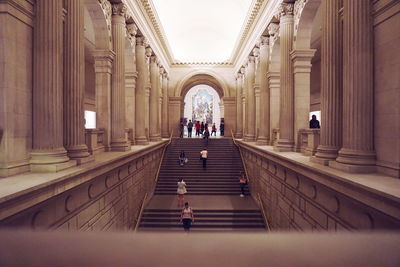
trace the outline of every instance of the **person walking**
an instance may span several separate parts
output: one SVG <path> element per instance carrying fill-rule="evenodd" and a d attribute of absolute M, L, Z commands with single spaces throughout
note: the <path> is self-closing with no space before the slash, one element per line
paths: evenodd
<path fill-rule="evenodd" d="M 200 136 L 200 128 L 201 128 L 199 120 L 198 122 L 197 120 L 195 126 L 196 132 L 196 136 Z"/>
<path fill-rule="evenodd" d="M 191 225 L 194 221 L 194 214 L 192 208 L 190 207 L 188 202 L 186 202 L 184 207 L 181 213 L 181 220 L 179 220 L 183 223 L 183 227 L 185 232 L 189 232 Z"/>
<path fill-rule="evenodd" d="M 183 179 L 178 179 L 177 188 L 178 207 L 179 208 L 183 207 L 184 199 L 184 194 L 186 194 L 187 193 L 186 184 Z"/>
<path fill-rule="evenodd" d="M 204 135 L 203 137 L 205 140 L 204 144 L 207 148 L 208 145 L 208 142 L 210 134 L 209 130 L 207 129 L 209 128 L 206 128 L 203 134 Z"/>
<path fill-rule="evenodd" d="M 203 169 L 207 168 L 206 167 L 207 162 L 208 154 L 207 148 L 204 148 L 200 153 L 200 158 L 203 162 Z"/>
<path fill-rule="evenodd" d="M 187 126 L 188 130 L 188 137 L 191 138 L 192 136 L 192 134 L 193 124 L 191 120 L 189 120 L 189 122 Z"/>
<path fill-rule="evenodd" d="M 224 122 L 222 121 L 220 125 L 220 136 L 224 136 Z"/>
<path fill-rule="evenodd" d="M 244 197 L 245 195 L 245 187 L 247 184 L 247 179 L 244 173 L 245 172 L 241 172 L 240 174 L 239 183 L 241 191 L 240 197 Z"/>
<path fill-rule="evenodd" d="M 201 122 L 200 130 L 201 132 L 201 134 L 202 136 L 205 128 L 204 122 Z"/>
<path fill-rule="evenodd" d="M 182 121 L 180 124 L 180 130 L 179 128 L 180 132 L 180 138 L 183 138 L 184 132 L 184 124 Z"/>
<path fill-rule="evenodd" d="M 212 127 L 211 136 L 212 136 L 214 132 L 214 136 L 216 136 L 216 132 L 217 132 L 215 123 L 213 123 Z"/>

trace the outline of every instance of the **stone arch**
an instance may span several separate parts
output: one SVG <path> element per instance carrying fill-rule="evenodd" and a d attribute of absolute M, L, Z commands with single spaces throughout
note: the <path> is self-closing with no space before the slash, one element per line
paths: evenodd
<path fill-rule="evenodd" d="M 195 71 L 188 74 L 179 82 L 174 92 L 174 96 L 179 97 L 179 96 L 184 98 L 189 89 L 196 85 L 203 84 L 209 85 L 215 89 L 219 95 L 221 99 L 225 96 L 230 96 L 229 91 L 227 86 L 224 80 L 216 74 L 210 71 L 199 71 Z"/>
<path fill-rule="evenodd" d="M 111 16 L 111 6 L 106 3 L 108 1 L 104 1 L 104 11 L 101 5 L 98 0 L 84 0 L 84 4 L 89 13 L 94 29 L 95 33 L 95 37 L 96 49 L 107 50 L 111 49 L 110 25 L 108 16 Z"/>
<path fill-rule="evenodd" d="M 321 4 L 321 0 L 301 0 L 296 3 L 299 14 L 295 21 L 297 21 L 296 25 L 295 34 L 294 49 L 307 49 L 311 48 L 311 38 L 313 27 L 314 19 Z"/>

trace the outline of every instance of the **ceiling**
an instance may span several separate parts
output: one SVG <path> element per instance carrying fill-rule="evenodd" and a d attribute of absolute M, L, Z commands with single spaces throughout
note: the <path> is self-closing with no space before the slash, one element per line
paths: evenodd
<path fill-rule="evenodd" d="M 172 51 L 173 57 L 175 62 L 227 62 L 231 57 L 236 44 L 237 44 L 250 8 L 252 0 L 151 0 L 155 8 L 154 11 L 159 19 L 166 38 Z"/>

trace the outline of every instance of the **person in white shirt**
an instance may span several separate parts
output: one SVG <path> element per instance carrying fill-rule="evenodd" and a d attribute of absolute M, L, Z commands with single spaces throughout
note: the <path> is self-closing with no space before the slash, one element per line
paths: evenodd
<path fill-rule="evenodd" d="M 191 223 L 195 222 L 194 221 L 194 214 L 192 208 L 190 207 L 188 202 L 186 202 L 185 205 L 184 209 L 182 211 L 181 216 L 181 220 L 180 220 L 183 224 L 183 225 L 185 232 L 188 232 L 190 229 Z"/>
<path fill-rule="evenodd" d="M 208 156 L 208 152 L 206 148 L 204 148 L 200 153 L 200 158 L 203 162 L 203 168 L 206 168 L 206 165 Z"/>
<path fill-rule="evenodd" d="M 186 184 L 183 179 L 179 180 L 178 178 L 178 184 L 177 182 L 178 189 L 177 187 L 178 203 L 178 207 L 183 207 L 184 199 L 184 194 L 188 193 L 187 192 L 186 188 Z"/>

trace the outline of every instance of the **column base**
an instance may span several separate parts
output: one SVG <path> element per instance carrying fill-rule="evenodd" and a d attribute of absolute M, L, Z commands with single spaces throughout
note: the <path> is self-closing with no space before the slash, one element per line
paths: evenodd
<path fill-rule="evenodd" d="M 77 161 L 75 160 L 69 160 L 69 161 L 64 163 L 50 164 L 31 164 L 31 172 L 58 172 L 68 168 L 73 167 L 77 165 Z"/>
<path fill-rule="evenodd" d="M 332 160 L 320 158 L 316 156 L 312 156 L 311 158 L 310 156 L 310 162 L 321 164 L 321 165 L 328 166 L 330 161 L 332 161 Z"/>
<path fill-rule="evenodd" d="M 89 156 L 81 158 L 73 158 L 73 160 L 76 160 L 77 164 L 77 165 L 81 165 L 91 162 L 95 160 L 95 157 L 93 155 L 89 155 Z"/>
<path fill-rule="evenodd" d="M 340 163 L 336 161 L 329 161 L 329 167 L 350 173 L 372 173 L 376 172 L 376 166 L 369 165 L 354 165 L 342 163 Z"/>
<path fill-rule="evenodd" d="M 243 141 L 248 142 L 255 142 L 255 136 L 253 135 L 246 135 L 245 137 L 244 135 Z"/>
<path fill-rule="evenodd" d="M 0 177 L 6 177 L 30 171 L 30 164 L 28 159 L 20 162 L 12 162 L 0 163 Z"/>
<path fill-rule="evenodd" d="M 152 142 L 161 141 L 161 136 L 159 135 L 150 135 L 150 141 Z"/>
<path fill-rule="evenodd" d="M 141 136 L 143 137 L 138 137 L 135 139 L 136 143 L 136 145 L 148 145 L 149 143 L 149 142 L 145 136 Z"/>
<path fill-rule="evenodd" d="M 120 151 L 122 152 L 130 150 L 130 146 L 127 141 L 128 140 L 120 140 L 116 141 L 112 141 L 111 146 L 111 151 Z"/>
<path fill-rule="evenodd" d="M 294 141 L 290 140 L 283 139 L 279 139 L 275 144 L 273 150 L 279 152 L 292 152 L 294 148 Z"/>
<path fill-rule="evenodd" d="M 88 148 L 86 144 L 82 144 L 82 145 L 73 146 L 69 147 L 66 147 L 68 157 L 71 159 L 75 159 L 89 157 L 90 155 L 89 151 L 88 153 Z"/>
<path fill-rule="evenodd" d="M 311 158 L 310 161 L 321 164 L 327 166 L 328 166 L 329 162 L 332 161 L 337 160 L 335 159 L 339 156 L 338 155 L 339 148 L 335 147 L 319 145 L 317 148 L 317 151 L 314 157 Z"/>
<path fill-rule="evenodd" d="M 265 146 L 269 144 L 270 141 L 265 137 L 259 137 L 256 142 L 256 145 L 261 145 Z"/>

